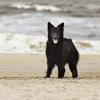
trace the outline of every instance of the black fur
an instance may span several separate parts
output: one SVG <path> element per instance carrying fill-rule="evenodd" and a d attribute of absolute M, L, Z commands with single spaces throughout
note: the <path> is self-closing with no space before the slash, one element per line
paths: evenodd
<path fill-rule="evenodd" d="M 77 78 L 78 76 L 77 65 L 79 58 L 79 54 L 73 43 L 71 39 L 63 38 L 64 23 L 62 23 L 56 27 L 54 27 L 49 21 L 48 24 L 48 39 L 46 45 L 46 49 L 47 65 L 47 73 L 46 78 L 50 78 L 50 77 L 52 70 L 56 64 L 58 67 L 58 78 L 62 78 L 64 77 L 65 69 L 65 64 L 67 64 L 68 63 L 70 70 L 72 73 L 72 78 Z M 56 42 L 53 41 L 55 40 Z"/>

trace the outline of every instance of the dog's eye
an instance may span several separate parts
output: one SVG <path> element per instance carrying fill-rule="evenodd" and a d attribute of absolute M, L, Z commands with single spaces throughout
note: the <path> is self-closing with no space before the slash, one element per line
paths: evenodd
<path fill-rule="evenodd" d="M 58 35 L 60 32 L 58 29 L 57 31 Z"/>

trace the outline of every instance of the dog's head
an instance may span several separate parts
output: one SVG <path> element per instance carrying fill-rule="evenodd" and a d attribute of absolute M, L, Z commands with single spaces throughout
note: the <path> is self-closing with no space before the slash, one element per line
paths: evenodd
<path fill-rule="evenodd" d="M 64 27 L 64 23 L 59 24 L 57 27 L 53 27 L 55 26 L 53 25 L 49 22 L 48 23 L 48 40 L 55 44 L 59 43 L 63 38 L 63 33 Z"/>

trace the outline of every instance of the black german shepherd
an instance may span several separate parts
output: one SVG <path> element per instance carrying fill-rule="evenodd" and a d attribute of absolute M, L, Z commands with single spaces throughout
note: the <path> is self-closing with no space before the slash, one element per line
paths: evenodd
<path fill-rule="evenodd" d="M 78 76 L 77 65 L 79 58 L 79 54 L 73 43 L 71 39 L 64 38 L 63 35 L 64 27 L 64 23 L 62 23 L 56 27 L 49 22 L 48 23 L 48 39 L 46 45 L 46 49 L 47 65 L 47 73 L 46 78 L 50 78 L 51 73 L 53 68 L 54 68 L 55 65 L 57 65 L 58 69 L 58 78 L 62 78 L 64 77 L 65 69 L 65 64 L 67 64 L 68 63 L 70 70 L 72 73 L 72 78 L 77 78 Z"/>

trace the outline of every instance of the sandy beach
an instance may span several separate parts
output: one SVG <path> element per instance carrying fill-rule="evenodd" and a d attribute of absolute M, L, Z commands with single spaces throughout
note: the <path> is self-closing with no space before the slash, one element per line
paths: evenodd
<path fill-rule="evenodd" d="M 51 79 L 48 80 L 44 78 L 46 71 L 46 60 L 45 55 L 41 55 L 23 54 L 0 54 L 0 99 L 3 100 L 40 100 L 38 99 L 45 100 L 100 100 L 100 55 L 82 55 L 80 56 L 80 60 L 78 65 L 79 75 L 78 79 L 73 79 L 71 78 L 71 74 L 69 70 L 68 66 L 66 66 L 66 71 L 65 78 L 63 79 L 57 79 L 57 68 L 55 67 L 52 74 Z"/>

